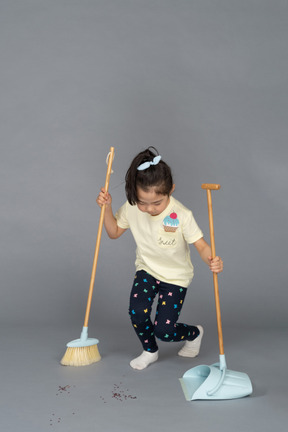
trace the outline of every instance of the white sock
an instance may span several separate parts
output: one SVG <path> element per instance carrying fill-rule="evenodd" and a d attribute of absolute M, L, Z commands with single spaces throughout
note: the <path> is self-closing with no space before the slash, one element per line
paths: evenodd
<path fill-rule="evenodd" d="M 144 369 L 150 364 L 158 360 L 158 351 L 154 352 L 156 353 L 151 353 L 147 351 L 143 351 L 141 355 L 130 362 L 130 366 L 134 369 L 140 370 Z"/>
<path fill-rule="evenodd" d="M 202 326 L 198 325 L 196 327 L 198 328 L 200 333 L 197 337 L 197 338 L 192 341 L 186 341 L 184 345 L 178 353 L 179 356 L 186 357 L 192 357 L 190 358 L 196 357 L 199 353 L 202 339 L 204 332 L 204 330 Z"/>

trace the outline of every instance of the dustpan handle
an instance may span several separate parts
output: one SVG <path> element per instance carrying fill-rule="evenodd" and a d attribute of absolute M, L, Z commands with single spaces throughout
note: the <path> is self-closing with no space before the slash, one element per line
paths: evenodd
<path fill-rule="evenodd" d="M 213 214 L 212 203 L 212 199 L 211 190 L 219 190 L 221 186 L 218 184 L 202 184 L 202 189 L 205 189 L 207 193 L 208 215 L 209 219 L 210 238 L 212 259 L 216 257 L 215 239 L 214 232 Z M 214 289 L 216 312 L 217 324 L 219 344 L 219 349 L 220 355 L 224 355 L 224 350 L 223 335 L 221 317 L 220 303 L 219 294 L 218 277 L 217 273 L 213 273 L 213 277 Z"/>
<path fill-rule="evenodd" d="M 105 209 L 105 205 L 101 206 L 101 210 L 98 228 L 97 239 L 96 243 L 94 256 L 91 276 L 86 311 L 84 323 L 84 327 L 88 327 L 88 324 L 91 306 L 93 292 L 95 280 L 97 265 L 99 253 L 101 238 L 104 219 Z M 110 150 L 108 163 L 106 175 L 105 186 L 105 192 L 108 192 L 111 173 L 112 171 L 112 166 L 114 155 L 114 147 L 111 147 Z"/>

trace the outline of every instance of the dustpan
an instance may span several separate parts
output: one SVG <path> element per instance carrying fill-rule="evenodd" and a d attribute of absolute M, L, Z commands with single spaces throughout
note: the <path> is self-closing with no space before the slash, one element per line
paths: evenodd
<path fill-rule="evenodd" d="M 185 397 L 187 401 L 194 400 L 199 400 L 212 399 L 216 400 L 227 399 L 235 399 L 245 397 L 252 393 L 252 385 L 249 377 L 246 373 L 234 371 L 227 369 L 224 355 L 220 355 L 220 362 L 209 366 L 207 365 L 199 365 L 187 371 L 180 380 Z"/>
<path fill-rule="evenodd" d="M 219 362 L 211 365 L 199 365 L 187 371 L 180 380 L 181 384 L 186 400 L 214 400 L 235 399 L 245 397 L 251 394 L 253 390 L 251 381 L 249 377 L 246 373 L 229 370 L 227 369 L 226 360 L 224 352 L 223 336 L 221 318 L 218 282 L 217 273 L 213 273 L 214 290 L 215 298 L 217 323 L 219 344 Z M 213 218 L 211 190 L 219 190 L 221 185 L 215 184 L 203 184 L 201 189 L 206 189 L 207 195 L 209 222 L 212 258 L 216 256 Z"/>

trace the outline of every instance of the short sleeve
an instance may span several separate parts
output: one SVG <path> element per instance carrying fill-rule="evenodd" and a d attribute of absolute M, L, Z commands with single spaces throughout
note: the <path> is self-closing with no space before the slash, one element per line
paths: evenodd
<path fill-rule="evenodd" d="M 182 231 L 183 229 L 183 235 L 186 241 L 190 244 L 194 243 L 198 240 L 203 237 L 203 233 L 199 227 L 194 217 L 192 212 L 189 210 L 187 213 L 183 226 Z"/>
<path fill-rule="evenodd" d="M 116 212 L 115 217 L 117 221 L 117 225 L 121 228 L 124 229 L 128 229 L 130 226 L 127 217 L 127 208 L 128 202 L 127 202 L 122 206 L 121 206 L 119 210 Z"/>

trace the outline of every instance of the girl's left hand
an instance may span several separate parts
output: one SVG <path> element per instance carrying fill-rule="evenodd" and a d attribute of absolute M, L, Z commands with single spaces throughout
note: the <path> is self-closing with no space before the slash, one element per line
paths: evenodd
<path fill-rule="evenodd" d="M 223 271 L 223 260 L 218 256 L 216 256 L 213 260 L 212 257 L 209 257 L 209 267 L 211 271 L 215 273 L 219 273 Z"/>

